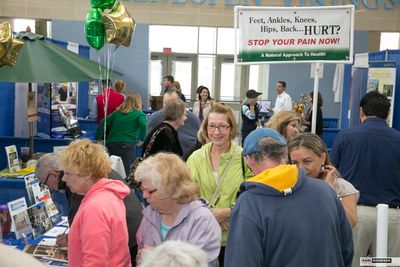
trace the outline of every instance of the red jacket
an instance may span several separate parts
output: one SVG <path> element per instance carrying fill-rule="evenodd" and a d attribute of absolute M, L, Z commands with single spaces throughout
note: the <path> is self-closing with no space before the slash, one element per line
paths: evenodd
<path fill-rule="evenodd" d="M 115 91 L 115 90 L 111 88 L 107 88 L 103 90 L 103 92 L 96 97 L 97 105 L 97 123 L 100 124 L 100 123 L 106 116 L 110 114 L 114 111 L 122 104 L 125 99 L 124 95 Z M 108 99 L 107 111 L 105 115 L 104 113 L 104 107 L 106 103 L 106 102 L 107 97 Z"/>

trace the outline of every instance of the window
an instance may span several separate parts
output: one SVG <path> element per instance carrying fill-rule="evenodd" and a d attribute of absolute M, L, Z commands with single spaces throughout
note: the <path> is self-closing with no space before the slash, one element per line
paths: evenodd
<path fill-rule="evenodd" d="M 31 32 L 35 33 L 35 20 L 29 19 L 14 19 L 13 24 L 13 31 L 15 32 L 26 31 L 27 27 L 29 26 L 31 30 Z"/>
<path fill-rule="evenodd" d="M 154 26 L 150 26 L 149 40 L 150 50 L 152 52 L 162 52 L 164 48 L 171 48 L 173 53 L 192 53 L 196 54 L 198 50 L 198 27 L 174 26 L 164 26 L 156 25 Z"/>
<path fill-rule="evenodd" d="M 400 47 L 400 33 L 382 32 L 381 35 L 380 46 L 380 50 L 393 49 L 399 49 Z"/>

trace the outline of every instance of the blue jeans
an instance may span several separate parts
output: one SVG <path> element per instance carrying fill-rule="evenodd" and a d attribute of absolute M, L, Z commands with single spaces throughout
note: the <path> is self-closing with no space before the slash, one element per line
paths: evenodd
<path fill-rule="evenodd" d="M 115 142 L 117 143 L 113 143 L 107 144 L 107 148 L 110 155 L 115 155 L 121 157 L 124 167 L 127 176 L 129 174 L 130 168 L 131 165 L 136 158 L 136 143 Z"/>

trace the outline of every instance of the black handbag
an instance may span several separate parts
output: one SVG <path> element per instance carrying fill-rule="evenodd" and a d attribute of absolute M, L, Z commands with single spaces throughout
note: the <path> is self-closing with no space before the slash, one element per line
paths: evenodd
<path fill-rule="evenodd" d="M 141 182 L 137 182 L 134 178 L 134 174 L 136 169 L 141 162 L 146 158 L 149 156 L 151 148 L 158 134 L 166 128 L 166 125 L 163 125 L 155 131 L 152 136 L 146 147 L 142 157 L 137 157 L 131 165 L 130 168 L 129 173 L 125 180 L 129 187 L 133 189 L 138 192 L 142 192 L 141 187 Z"/>

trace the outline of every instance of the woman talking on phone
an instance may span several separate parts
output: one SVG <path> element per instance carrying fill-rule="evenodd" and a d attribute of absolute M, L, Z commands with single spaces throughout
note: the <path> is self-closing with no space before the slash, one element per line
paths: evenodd
<path fill-rule="evenodd" d="M 325 144 L 319 136 L 311 133 L 303 133 L 305 134 L 298 135 L 292 138 L 288 143 L 288 150 L 292 164 L 296 164 L 305 171 L 308 176 L 323 180 L 331 186 L 341 200 L 347 217 L 351 226 L 354 227 L 357 223 L 357 203 L 359 196 L 359 192 L 351 183 L 340 177 L 340 173 L 336 169 L 331 163 L 329 157 Z"/>

